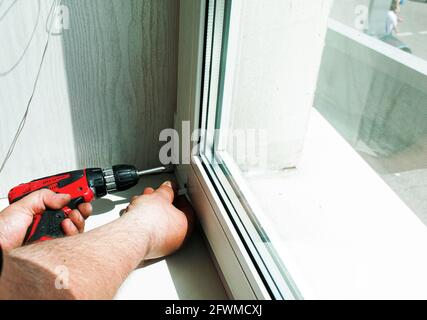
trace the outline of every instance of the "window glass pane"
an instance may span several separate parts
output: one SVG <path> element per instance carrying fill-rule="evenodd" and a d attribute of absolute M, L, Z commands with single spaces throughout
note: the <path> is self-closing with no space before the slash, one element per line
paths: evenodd
<path fill-rule="evenodd" d="M 427 4 L 422 1 L 362 0 L 267 0 L 216 1 L 217 8 L 223 3 L 225 16 L 221 30 L 224 38 L 220 46 L 213 46 L 213 52 L 222 51 L 220 65 L 210 65 L 210 70 L 219 72 L 218 83 L 211 80 L 211 87 L 216 86 L 215 97 L 209 97 L 206 127 L 210 133 L 206 145 L 210 155 L 214 155 L 216 162 L 210 161 L 211 167 L 235 213 L 232 217 L 242 231 L 244 240 L 250 242 L 249 249 L 267 284 L 275 283 L 275 292 L 306 298 L 382 298 L 425 297 L 427 256 L 424 252 L 427 239 L 427 209 L 427 61 L 427 19 Z M 406 277 L 390 278 L 403 271 Z"/>
<path fill-rule="evenodd" d="M 334 2 L 331 17 L 345 25 L 333 24 L 329 30 L 319 76 L 315 104 L 316 109 L 329 121 L 363 158 L 401 198 L 423 222 L 427 224 L 427 68 L 427 1 L 397 1 L 381 0 L 371 1 L 347 0 Z M 385 42 L 390 47 L 384 46 L 382 42 L 372 43 L 357 34 L 357 29 L 374 38 Z M 353 29 L 345 31 L 345 26 L 349 26 Z M 348 33 L 342 37 L 343 30 Z M 408 54 L 400 50 L 413 52 Z"/>

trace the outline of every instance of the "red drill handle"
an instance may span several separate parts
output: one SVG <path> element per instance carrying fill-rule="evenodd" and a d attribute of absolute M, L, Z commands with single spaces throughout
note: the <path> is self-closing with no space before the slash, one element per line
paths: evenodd
<path fill-rule="evenodd" d="M 109 192 L 115 192 L 127 190 L 136 185 L 140 176 L 145 172 L 138 172 L 134 166 L 126 165 L 118 165 L 104 170 L 97 168 L 87 169 L 69 172 L 40 179 L 15 187 L 9 193 L 9 200 L 10 204 L 18 201 L 31 193 L 41 189 L 48 189 L 58 193 L 69 194 L 73 200 L 66 207 L 60 210 L 48 210 L 36 216 L 25 237 L 25 243 L 29 243 L 37 241 L 43 241 L 65 236 L 61 224 L 71 211 L 76 208 L 82 203 L 87 203 L 92 201 L 93 199 L 103 197 Z M 159 170 L 147 170 L 148 173 L 155 173 Z"/>
<path fill-rule="evenodd" d="M 22 184 L 12 189 L 9 193 L 9 201 L 11 204 L 38 190 L 45 189 L 49 189 L 57 193 L 70 194 L 73 200 L 64 208 L 60 210 L 51 210 L 49 209 L 42 213 L 36 215 L 31 225 L 28 230 L 23 244 L 27 244 L 39 241 L 44 241 L 62 237 L 64 236 L 64 232 L 62 228 L 62 221 L 64 221 L 72 210 L 77 208 L 81 203 L 90 202 L 94 199 L 95 195 L 92 189 L 99 191 L 99 186 L 105 184 L 101 169 L 89 169 L 69 172 L 36 180 L 25 184 Z"/>

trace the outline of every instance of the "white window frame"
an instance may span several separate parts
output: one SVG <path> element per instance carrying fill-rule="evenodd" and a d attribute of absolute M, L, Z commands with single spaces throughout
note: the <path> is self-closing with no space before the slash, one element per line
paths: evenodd
<path fill-rule="evenodd" d="M 216 187 L 221 184 L 227 184 L 224 177 L 219 177 L 223 183 L 212 181 L 213 172 L 207 167 L 210 147 L 213 145 L 214 138 L 210 130 L 206 136 L 201 136 L 201 150 L 206 151 L 207 155 L 191 155 L 191 165 L 179 165 L 177 172 L 178 178 L 183 185 L 187 185 L 188 193 L 199 216 L 199 219 L 230 298 L 237 299 L 297 299 L 301 297 L 291 279 L 286 274 L 276 275 L 274 282 L 272 278 L 264 277 L 265 273 L 270 273 L 261 262 L 249 254 L 248 245 L 256 246 L 258 250 L 266 250 L 262 241 L 254 245 L 246 235 L 238 231 L 246 228 L 241 225 L 237 229 L 235 224 L 240 222 L 236 215 L 241 218 L 245 216 L 244 209 L 235 195 L 233 190 L 221 191 Z M 225 0 L 216 0 L 214 9 L 213 2 L 205 1 L 181 0 L 180 42 L 178 92 L 178 109 L 176 119 L 176 128 L 182 131 L 182 121 L 190 120 L 192 131 L 205 127 L 212 127 L 212 123 L 208 125 L 204 119 L 214 119 L 206 114 L 200 114 L 201 103 L 205 111 L 207 105 L 216 106 L 217 92 L 213 92 L 210 99 L 202 93 L 210 89 L 208 81 L 202 82 L 207 77 L 216 82 L 212 87 L 218 89 L 219 71 L 222 52 L 222 25 Z M 204 65 L 211 65 L 210 54 L 205 54 L 205 43 L 207 51 L 213 52 L 212 57 L 218 70 L 205 70 Z M 215 39 L 209 38 L 213 30 L 205 30 L 206 25 L 215 27 Z M 231 202 L 227 198 L 231 195 L 235 197 Z M 234 208 L 237 212 L 230 213 L 230 208 Z M 239 179 L 237 169 L 234 177 Z M 235 214 L 234 219 L 230 219 L 230 214 Z M 281 282 L 279 291 L 276 282 Z M 244 225 L 252 225 L 248 220 Z M 192 147 L 198 146 L 196 141 Z M 264 267 L 264 273 L 259 270 Z M 286 273 L 284 266 L 281 270 Z M 225 160 L 232 167 L 231 163 Z"/>

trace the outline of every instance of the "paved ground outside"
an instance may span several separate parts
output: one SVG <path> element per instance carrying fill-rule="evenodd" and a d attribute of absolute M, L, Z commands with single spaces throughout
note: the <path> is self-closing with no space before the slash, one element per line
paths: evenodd
<path fill-rule="evenodd" d="M 427 60 L 427 0 L 406 0 L 406 3 L 402 6 L 400 15 L 403 20 L 398 26 L 399 32 L 397 36 L 399 39 L 410 47 L 414 55 Z M 369 8 L 370 0 L 335 0 L 334 7 L 332 11 L 331 17 L 349 26 L 354 27 L 358 17 L 358 6 L 365 6 Z"/>
<path fill-rule="evenodd" d="M 427 3 L 423 0 L 410 0 L 401 8 L 401 16 L 403 20 L 398 27 L 399 31 L 398 38 L 407 44 L 412 50 L 413 54 L 427 60 Z"/>

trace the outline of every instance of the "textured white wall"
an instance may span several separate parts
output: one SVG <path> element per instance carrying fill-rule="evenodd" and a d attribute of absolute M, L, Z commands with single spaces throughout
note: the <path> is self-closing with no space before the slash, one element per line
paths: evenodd
<path fill-rule="evenodd" d="M 0 178 L 0 197 L 5 196 L 11 186 L 41 176 L 86 166 L 105 166 L 122 162 L 131 163 L 143 167 L 157 165 L 160 146 L 158 139 L 159 132 L 164 128 L 173 126 L 173 117 L 176 107 L 177 52 L 179 0 L 67 0 L 62 2 L 68 7 L 70 16 L 70 29 L 64 31 L 63 36 L 53 36 L 27 123 L 13 155 Z M 0 161 L 4 157 L 22 116 L 31 91 L 47 35 L 46 20 L 52 1 L 21 1 L 3 0 L 0 11 Z M 19 64 L 10 73 L 5 72 L 21 58 Z M 3 14 L 12 3 L 15 3 L 3 18 Z M 38 4 L 40 4 L 40 17 L 38 18 Z M 30 42 L 32 31 L 35 35 Z M 28 44 L 28 50 L 23 53 Z"/>

